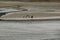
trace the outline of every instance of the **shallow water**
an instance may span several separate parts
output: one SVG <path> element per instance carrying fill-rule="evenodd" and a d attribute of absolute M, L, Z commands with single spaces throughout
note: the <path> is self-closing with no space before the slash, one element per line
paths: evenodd
<path fill-rule="evenodd" d="M 60 21 L 0 21 L 0 40 L 59 40 L 60 38 Z"/>

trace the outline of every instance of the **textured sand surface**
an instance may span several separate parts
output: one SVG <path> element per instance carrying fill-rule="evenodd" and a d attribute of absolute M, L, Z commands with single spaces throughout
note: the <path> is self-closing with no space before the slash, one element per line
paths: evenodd
<path fill-rule="evenodd" d="M 60 21 L 0 21 L 0 40 L 60 40 Z"/>
<path fill-rule="evenodd" d="M 1 7 L 6 6 L 12 6 L 12 7 L 16 6 L 14 7 L 19 6 L 17 7 L 22 6 L 30 6 L 43 7 L 60 7 L 60 3 L 56 2 L 24 2 L 12 1 L 0 1 L 0 6 L 3 6 Z"/>
<path fill-rule="evenodd" d="M 56 20 L 55 21 L 0 21 L 0 40 L 60 40 L 60 20 L 57 20 L 57 21 Z M 31 6 L 37 3 L 34 3 L 32 4 L 32 3 L 28 3 L 29 4 L 25 3 L 25 4 L 27 4 L 28 7 L 30 5 L 30 8 Z M 39 2 L 37 6 L 39 6 L 40 4 Z M 55 4 L 52 4 L 53 6 L 52 7 L 54 7 Z M 57 6 L 60 6 L 60 4 L 59 5 L 57 5 L 57 3 L 56 4 Z M 42 3 L 43 5 L 42 6 L 46 4 Z M 54 16 L 58 14 L 54 14 Z M 9 4 L 7 4 L 8 2 L 6 4 L 9 5 Z M 49 4 L 47 4 L 48 6 Z M 49 6 L 50 7 L 51 5 Z M 52 16 L 53 14 L 51 15 Z M 15 4 L 16 4 L 16 3 Z M 11 5 L 11 4 L 10 4 Z M 12 4 L 13 5 L 13 4 Z M 26 5 L 25 5 L 26 6 Z M 35 5 L 36 6 L 36 5 Z M 44 6 L 45 7 L 45 6 Z M 42 14 L 41 15 L 42 15 Z M 17 15 L 16 15 L 17 16 Z M 46 16 L 46 15 L 45 15 Z M 49 16 L 49 15 L 48 15 Z M 58 15 L 59 16 L 59 15 Z"/>

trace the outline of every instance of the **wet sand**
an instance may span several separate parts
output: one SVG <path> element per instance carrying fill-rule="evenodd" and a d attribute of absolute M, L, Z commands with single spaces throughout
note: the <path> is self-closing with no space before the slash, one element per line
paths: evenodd
<path fill-rule="evenodd" d="M 58 21 L 54 20 L 56 21 L 0 21 L 0 40 L 60 40 L 60 21 Z"/>

